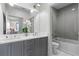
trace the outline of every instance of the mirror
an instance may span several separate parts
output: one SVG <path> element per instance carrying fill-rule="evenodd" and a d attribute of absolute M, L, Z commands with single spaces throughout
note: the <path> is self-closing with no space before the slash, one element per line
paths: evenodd
<path fill-rule="evenodd" d="M 10 15 L 7 16 L 6 25 L 6 33 L 8 34 L 17 33 L 21 33 L 22 32 L 21 29 L 22 31 L 23 22 L 23 18 L 18 17 Z"/>
<path fill-rule="evenodd" d="M 38 14 L 38 10 L 37 10 L 34 8 L 33 7 L 34 4 L 33 3 L 31 7 L 33 8 L 31 10 L 29 6 L 29 8 L 25 8 L 21 6 L 20 7 L 20 2 L 19 4 L 15 4 L 14 6 L 7 3 L 6 3 L 2 5 L 5 5 L 3 6 L 3 10 L 4 14 L 3 13 L 4 21 L 3 25 L 4 25 L 3 31 L 4 29 L 4 34 L 12 34 L 25 33 L 34 33 L 34 19 L 37 14 Z M 23 6 L 28 6 L 26 2 L 26 5 Z M 31 4 L 30 2 L 29 4 Z M 38 25 L 38 27 L 39 27 L 39 26 Z"/>

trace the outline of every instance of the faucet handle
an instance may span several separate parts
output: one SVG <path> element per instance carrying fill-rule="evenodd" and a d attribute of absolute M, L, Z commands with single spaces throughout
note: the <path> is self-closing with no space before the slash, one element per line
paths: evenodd
<path fill-rule="evenodd" d="M 37 35 L 39 33 L 36 32 L 32 35 Z"/>
<path fill-rule="evenodd" d="M 8 38 L 8 36 L 5 37 Z"/>
<path fill-rule="evenodd" d="M 16 37 L 16 35 L 13 36 Z"/>

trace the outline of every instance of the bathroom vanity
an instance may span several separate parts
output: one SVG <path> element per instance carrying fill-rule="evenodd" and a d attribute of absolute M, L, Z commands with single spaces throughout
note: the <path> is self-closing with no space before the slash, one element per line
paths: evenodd
<path fill-rule="evenodd" d="M 25 36 L 27 37 L 23 37 L 19 39 L 5 39 L 1 40 L 0 38 L 0 56 L 47 56 L 48 54 L 48 37 L 46 36 L 37 36 L 39 37 L 35 36 Z M 28 39 L 28 37 L 29 37 L 29 38 Z"/>
<path fill-rule="evenodd" d="M 2 21 L 1 21 L 2 23 L 0 23 L 3 27 L 0 27 L 1 28 L 0 39 L 0 56 L 47 56 L 48 54 L 48 35 L 40 34 L 39 33 L 43 32 L 44 34 L 44 32 L 48 33 L 48 27 L 45 28 L 43 29 L 44 28 L 42 27 L 47 25 L 48 26 L 47 23 L 48 23 L 48 19 L 49 18 L 47 14 L 46 16 L 48 17 L 46 20 L 44 20 L 45 21 L 47 21 L 46 23 L 43 23 L 43 20 L 42 18 L 41 22 L 38 21 L 40 21 L 39 17 L 42 17 L 38 15 L 41 14 L 37 12 L 40 11 L 34 8 L 34 12 L 30 12 L 32 11 L 28 8 L 27 9 L 23 7 L 18 5 L 12 6 L 10 4 L 6 3 L 3 4 L 0 5 L 4 7 L 1 8 L 1 13 L 2 11 L 1 15 L 4 15 L 0 17 L 2 17 Z M 29 35 L 25 34 L 27 33 L 31 33 Z M 47 13 L 47 11 L 45 11 L 43 12 Z M 32 36 L 32 33 L 36 33 L 34 34 Z M 46 9 L 48 10 L 47 7 Z M 41 10 L 43 11 L 43 9 Z M 3 23 L 3 25 L 1 24 Z"/>

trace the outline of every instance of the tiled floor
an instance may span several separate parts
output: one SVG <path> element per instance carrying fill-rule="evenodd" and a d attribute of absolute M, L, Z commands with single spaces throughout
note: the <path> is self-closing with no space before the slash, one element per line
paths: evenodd
<path fill-rule="evenodd" d="M 57 54 L 53 55 L 54 56 L 71 56 L 71 55 L 59 50 L 57 50 Z"/>

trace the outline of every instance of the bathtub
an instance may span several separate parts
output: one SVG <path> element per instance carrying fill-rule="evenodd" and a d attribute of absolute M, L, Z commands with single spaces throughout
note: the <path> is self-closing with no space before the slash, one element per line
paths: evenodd
<path fill-rule="evenodd" d="M 59 38 L 60 37 L 56 38 L 58 40 L 54 40 L 60 44 L 58 49 L 73 56 L 79 56 L 79 41 L 69 39 Z"/>

